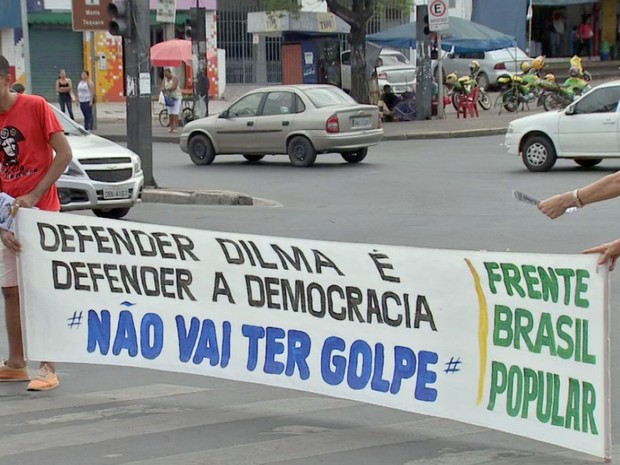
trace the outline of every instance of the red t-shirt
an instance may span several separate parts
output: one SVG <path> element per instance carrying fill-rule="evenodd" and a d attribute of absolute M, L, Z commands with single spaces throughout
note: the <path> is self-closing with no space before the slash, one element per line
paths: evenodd
<path fill-rule="evenodd" d="M 50 144 L 51 135 L 58 132 L 63 132 L 63 128 L 50 106 L 42 97 L 31 95 L 18 94 L 15 102 L 7 112 L 0 114 L 0 178 L 2 191 L 14 197 L 25 195 L 32 191 L 45 175 L 53 160 L 53 150 Z M 36 206 L 42 210 L 57 211 L 61 208 L 56 187 L 54 184 L 42 197 Z"/>

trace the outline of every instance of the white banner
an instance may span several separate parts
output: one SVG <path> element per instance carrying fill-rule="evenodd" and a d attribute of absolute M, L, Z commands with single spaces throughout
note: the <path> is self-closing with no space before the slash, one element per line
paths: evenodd
<path fill-rule="evenodd" d="M 24 324 L 28 357 L 37 360 L 130 366 L 204 375 L 306 391 L 452 419 L 522 435 L 602 457 L 609 456 L 609 376 L 607 318 L 607 270 L 597 269 L 595 256 L 497 253 L 327 242 L 193 230 L 22 209 L 18 216 L 17 231 L 24 248 L 19 262 Z"/>
<path fill-rule="evenodd" d="M 158 0 L 157 4 L 156 15 L 156 23 L 168 23 L 175 24 L 176 18 L 177 0 Z"/>

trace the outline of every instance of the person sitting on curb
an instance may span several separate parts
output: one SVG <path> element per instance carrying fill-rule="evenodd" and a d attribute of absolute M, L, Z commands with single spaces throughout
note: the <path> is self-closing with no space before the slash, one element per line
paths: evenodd
<path fill-rule="evenodd" d="M 379 107 L 385 121 L 398 121 L 398 119 L 394 112 L 394 109 L 400 100 L 400 98 L 395 94 L 394 94 L 390 85 L 386 84 L 383 88 L 383 93 L 382 98 L 379 103 Z"/>

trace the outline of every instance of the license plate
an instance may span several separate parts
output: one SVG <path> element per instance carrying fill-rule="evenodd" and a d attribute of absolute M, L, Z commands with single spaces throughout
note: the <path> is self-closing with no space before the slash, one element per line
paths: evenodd
<path fill-rule="evenodd" d="M 401 93 L 405 92 L 407 90 L 405 86 L 397 86 L 393 87 L 393 92 L 398 94 Z"/>
<path fill-rule="evenodd" d="M 105 200 L 118 199 L 125 199 L 130 197 L 129 189 L 124 188 L 126 189 L 104 189 L 103 192 L 103 197 Z"/>
<path fill-rule="evenodd" d="M 371 125 L 371 120 L 370 116 L 365 116 L 363 117 L 355 117 L 351 119 L 351 124 L 352 128 L 356 129 L 365 128 L 369 128 Z"/>

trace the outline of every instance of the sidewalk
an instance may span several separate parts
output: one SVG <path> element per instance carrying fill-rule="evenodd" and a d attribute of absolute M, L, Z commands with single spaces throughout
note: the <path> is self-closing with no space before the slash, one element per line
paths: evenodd
<path fill-rule="evenodd" d="M 384 123 L 384 140 L 406 140 L 457 137 L 469 137 L 504 134 L 510 121 L 520 117 L 538 112 L 543 110 L 534 103 L 530 105 L 530 109 L 513 113 L 509 113 L 499 106 L 487 111 L 479 109 L 479 118 L 458 118 L 454 109 L 450 106 L 446 108 L 446 114 L 444 119 L 435 119 L 423 121 Z M 99 103 L 97 107 L 97 128 L 94 132 L 101 136 L 117 142 L 123 142 L 127 141 L 125 104 Z M 154 102 L 152 125 L 153 142 L 178 143 L 178 134 L 170 134 L 167 129 L 159 125 L 158 116 L 161 107 Z M 226 109 L 231 102 L 218 100 L 209 102 L 209 114 L 216 114 Z M 494 102 L 498 94 L 490 93 L 491 101 Z"/>

